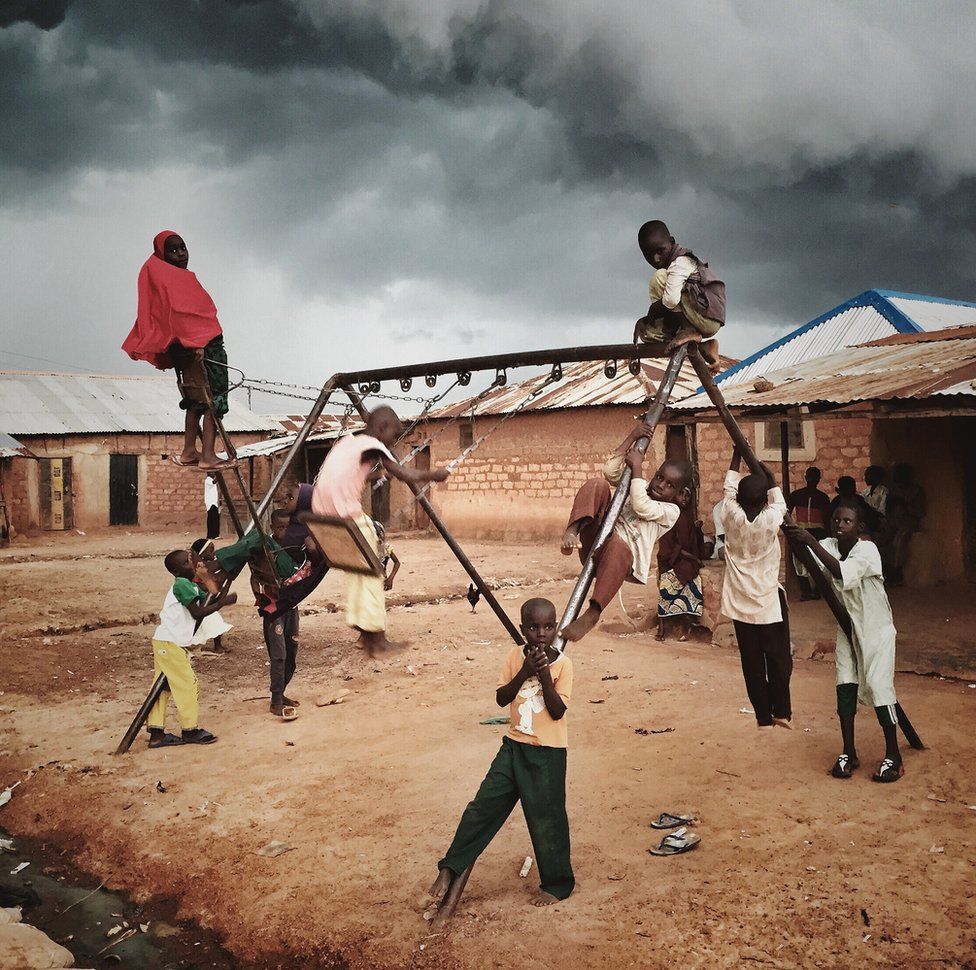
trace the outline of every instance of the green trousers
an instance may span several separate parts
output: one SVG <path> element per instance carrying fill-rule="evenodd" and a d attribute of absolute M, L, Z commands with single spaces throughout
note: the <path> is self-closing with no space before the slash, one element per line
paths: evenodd
<path fill-rule="evenodd" d="M 498 832 L 517 803 L 521 801 L 539 872 L 541 889 L 558 899 L 566 899 L 572 892 L 576 883 L 571 865 L 569 827 L 565 804 L 567 749 L 527 745 L 506 737 L 475 797 L 466 807 L 451 846 L 438 868 L 448 868 L 457 875 L 474 862 Z"/>
<path fill-rule="evenodd" d="M 253 554 L 261 555 L 261 539 L 257 531 L 252 531 L 234 543 L 216 550 L 216 558 L 223 570 L 234 575 L 240 572 Z M 275 540 L 269 537 L 269 546 L 280 579 L 287 579 L 297 570 L 292 558 Z"/>

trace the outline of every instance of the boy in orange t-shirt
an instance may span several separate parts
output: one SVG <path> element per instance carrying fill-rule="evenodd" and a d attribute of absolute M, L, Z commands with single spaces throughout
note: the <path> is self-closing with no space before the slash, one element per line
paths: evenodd
<path fill-rule="evenodd" d="M 520 628 L 526 640 L 525 647 L 514 646 L 505 661 L 495 695 L 499 707 L 510 706 L 510 728 L 473 801 L 466 807 L 448 852 L 439 864 L 439 875 L 429 893 L 434 901 L 442 900 L 453 878 L 473 863 L 492 840 L 520 800 L 539 868 L 540 891 L 533 904 L 548 905 L 568 897 L 576 886 L 570 859 L 569 825 L 565 805 L 565 785 L 567 754 L 567 724 L 565 716 L 572 691 L 573 670 L 571 660 L 551 646 L 557 629 L 556 607 L 548 600 L 536 598 L 522 604 Z"/>

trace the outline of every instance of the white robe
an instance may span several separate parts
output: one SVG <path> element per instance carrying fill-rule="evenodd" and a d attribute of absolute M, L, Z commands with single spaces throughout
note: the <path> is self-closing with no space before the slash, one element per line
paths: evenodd
<path fill-rule="evenodd" d="M 837 539 L 827 538 L 820 544 L 840 562 L 842 578 L 837 580 L 822 566 L 851 618 L 855 642 L 852 646 L 843 632 L 838 630 L 836 645 L 836 684 L 858 683 L 858 697 L 860 703 L 875 707 L 892 706 L 896 703 L 894 684 L 896 633 L 889 601 L 884 588 L 880 552 L 873 541 L 862 539 L 858 540 L 845 560 L 841 559 Z"/>

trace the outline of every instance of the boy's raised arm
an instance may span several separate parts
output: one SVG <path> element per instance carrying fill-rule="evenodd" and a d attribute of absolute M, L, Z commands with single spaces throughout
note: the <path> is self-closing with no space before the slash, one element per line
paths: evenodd
<path fill-rule="evenodd" d="M 216 612 L 223 607 L 232 605 L 237 602 L 237 594 L 229 591 L 207 605 L 196 602 L 187 605 L 186 608 L 194 620 L 200 620 Z"/>
<path fill-rule="evenodd" d="M 818 540 L 807 530 L 794 525 L 785 527 L 786 535 L 792 540 L 809 547 L 831 575 L 837 579 L 842 579 L 841 563 L 820 544 Z"/>
<path fill-rule="evenodd" d="M 441 482 L 447 479 L 449 472 L 443 468 L 436 468 L 428 470 L 421 470 L 408 468 L 401 464 L 383 455 L 380 460 L 384 468 L 389 475 L 404 482 L 418 484 L 430 482 Z"/>
<path fill-rule="evenodd" d="M 540 682 L 544 701 L 548 712 L 554 721 L 562 718 L 567 710 L 566 704 L 557 692 L 555 686 L 545 651 L 539 647 L 529 651 L 526 658 Z"/>

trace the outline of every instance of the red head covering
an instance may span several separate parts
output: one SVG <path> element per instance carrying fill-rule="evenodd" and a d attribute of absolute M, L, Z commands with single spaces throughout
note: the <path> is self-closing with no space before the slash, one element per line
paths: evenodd
<path fill-rule="evenodd" d="M 138 306 L 135 324 L 121 347 L 133 360 L 147 360 L 160 370 L 173 366 L 170 349 L 174 343 L 192 349 L 205 347 L 208 342 L 222 332 L 213 300 L 199 282 L 195 274 L 166 262 L 163 257 L 163 248 L 167 238 L 178 234 L 166 229 L 154 236 L 153 253 L 141 268 L 138 279 Z"/>

